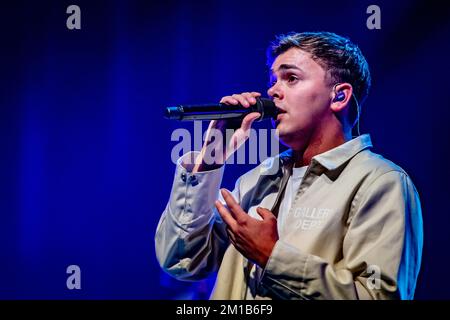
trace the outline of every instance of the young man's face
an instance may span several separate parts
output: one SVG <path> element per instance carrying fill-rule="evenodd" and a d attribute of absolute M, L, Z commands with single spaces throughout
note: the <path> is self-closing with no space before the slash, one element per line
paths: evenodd
<path fill-rule="evenodd" d="M 330 86 L 326 81 L 326 72 L 319 64 L 312 59 L 310 54 L 298 48 L 291 48 L 278 56 L 273 63 L 271 69 L 271 80 L 272 86 L 268 91 L 268 95 L 272 97 L 275 104 L 285 112 L 278 115 L 275 124 L 279 137 L 283 143 L 294 149 L 300 149 L 304 148 L 314 131 L 328 119 L 333 114 L 330 108 L 331 98 L 331 90 Z"/>

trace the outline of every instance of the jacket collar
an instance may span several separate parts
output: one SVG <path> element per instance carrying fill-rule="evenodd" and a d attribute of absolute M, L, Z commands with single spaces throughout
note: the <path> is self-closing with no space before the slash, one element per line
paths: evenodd
<path fill-rule="evenodd" d="M 369 134 L 363 134 L 339 146 L 317 155 L 312 158 L 310 167 L 314 167 L 319 165 L 329 171 L 334 170 L 340 167 L 346 163 L 358 153 L 363 150 L 369 148 L 373 147 L 370 136 Z M 281 163 L 284 165 L 292 161 L 292 149 L 289 149 L 279 155 Z"/>
<path fill-rule="evenodd" d="M 329 170 L 334 170 L 340 167 L 346 163 L 358 153 L 363 150 L 369 148 L 373 147 L 370 136 L 369 134 L 364 134 L 353 139 L 339 146 L 320 154 L 313 157 L 313 160 Z"/>

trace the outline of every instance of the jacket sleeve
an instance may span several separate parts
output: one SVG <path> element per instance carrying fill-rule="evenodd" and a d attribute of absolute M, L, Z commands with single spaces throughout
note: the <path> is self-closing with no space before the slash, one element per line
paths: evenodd
<path fill-rule="evenodd" d="M 206 277 L 211 273 L 217 271 L 229 242 L 224 224 L 214 205 L 215 200 L 218 199 L 224 203 L 219 191 L 220 186 L 224 171 L 224 166 L 218 169 L 192 174 L 190 165 L 182 165 L 183 160 L 196 155 L 194 153 L 187 153 L 177 163 L 172 189 L 168 203 L 159 221 L 155 235 L 155 248 L 157 259 L 162 269 L 170 275 L 180 280 L 198 280 Z M 237 200 L 239 199 L 237 188 L 232 192 Z"/>
<path fill-rule="evenodd" d="M 261 285 L 276 297 L 287 299 L 412 299 L 420 266 L 423 237 L 421 207 L 417 191 L 409 178 L 404 172 L 390 171 L 383 174 L 358 192 L 353 202 L 348 223 L 348 230 L 343 239 L 342 260 L 333 262 L 324 260 L 320 257 L 302 252 L 297 248 L 283 241 L 277 241 L 262 276 Z"/>

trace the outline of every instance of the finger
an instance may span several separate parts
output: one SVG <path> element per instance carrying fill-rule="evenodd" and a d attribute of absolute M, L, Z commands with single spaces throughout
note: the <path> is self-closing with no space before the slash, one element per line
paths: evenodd
<path fill-rule="evenodd" d="M 235 105 L 239 104 L 239 101 L 236 99 L 230 96 L 226 96 L 222 98 L 219 103 L 221 103 Z"/>
<path fill-rule="evenodd" d="M 250 105 L 252 105 L 256 103 L 256 100 L 254 96 L 249 92 L 245 92 L 240 95 L 244 96 L 246 98 Z"/>
<path fill-rule="evenodd" d="M 238 134 L 236 134 L 231 138 L 233 138 L 229 143 L 229 148 L 230 146 L 231 150 L 236 150 L 249 138 L 251 133 L 250 129 L 252 125 L 253 122 L 261 116 L 259 112 L 253 112 L 245 116 L 240 125 L 240 129 L 243 131 Z"/>
<path fill-rule="evenodd" d="M 232 97 L 237 100 L 238 100 L 241 105 L 245 107 L 249 107 L 250 105 L 246 98 L 243 96 L 239 94 L 233 94 Z"/>
<path fill-rule="evenodd" d="M 250 129 L 253 122 L 257 119 L 261 117 L 261 114 L 258 112 L 252 112 L 247 115 L 246 115 L 242 121 L 241 128 L 245 131 L 246 131 Z"/>
<path fill-rule="evenodd" d="M 249 93 L 254 97 L 257 98 L 255 97 L 260 97 L 261 95 L 261 93 L 257 92 L 253 92 Z"/>
<path fill-rule="evenodd" d="M 221 189 L 221 193 L 226 203 L 229 210 L 228 210 L 233 217 L 239 224 L 243 222 L 247 217 L 246 213 L 244 212 L 240 206 L 234 199 L 230 192 L 225 189 Z"/>
<path fill-rule="evenodd" d="M 230 228 L 226 228 L 226 231 L 228 236 L 230 240 L 235 247 L 236 244 L 236 237 L 232 230 Z"/>
<path fill-rule="evenodd" d="M 264 220 L 272 218 L 275 218 L 274 214 L 269 210 L 265 208 L 259 207 L 257 207 L 256 211 L 263 219 Z"/>
<path fill-rule="evenodd" d="M 227 225 L 231 230 L 233 230 L 237 227 L 237 223 L 229 211 L 220 201 L 216 200 L 215 203 L 216 208 L 218 211 L 222 219 Z"/>

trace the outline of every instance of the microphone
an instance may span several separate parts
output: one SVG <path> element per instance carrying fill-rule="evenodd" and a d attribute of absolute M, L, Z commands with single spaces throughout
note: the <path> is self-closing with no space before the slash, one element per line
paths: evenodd
<path fill-rule="evenodd" d="M 164 116 L 166 119 L 170 119 L 183 121 L 202 120 L 231 119 L 241 119 L 251 112 L 259 112 L 262 116 L 255 121 L 260 121 L 271 117 L 275 118 L 278 113 L 278 110 L 272 100 L 265 98 L 256 98 L 256 103 L 247 108 L 246 108 L 240 104 L 236 105 L 229 105 L 221 103 L 217 104 L 189 105 L 181 105 L 168 107 L 165 109 Z"/>

